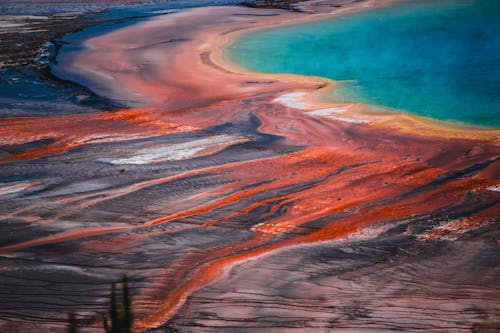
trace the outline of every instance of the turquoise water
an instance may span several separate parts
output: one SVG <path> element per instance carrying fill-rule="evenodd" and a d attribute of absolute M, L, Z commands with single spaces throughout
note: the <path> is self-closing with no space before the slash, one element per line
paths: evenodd
<path fill-rule="evenodd" d="M 409 1 L 405 3 L 311 23 L 275 28 L 246 34 L 229 47 L 229 56 L 231 60 L 255 71 L 274 73 L 291 73 L 326 77 L 341 82 L 341 88 L 331 93 L 328 99 L 345 102 L 354 101 L 364 102 L 397 111 L 407 112 L 438 119 L 500 128 L 500 0 L 443 0 L 438 1 Z"/>

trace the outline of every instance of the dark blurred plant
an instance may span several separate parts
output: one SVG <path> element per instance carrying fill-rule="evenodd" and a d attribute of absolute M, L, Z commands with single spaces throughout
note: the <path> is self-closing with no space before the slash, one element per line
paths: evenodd
<path fill-rule="evenodd" d="M 131 333 L 132 329 L 134 316 L 131 307 L 131 301 L 127 278 L 125 275 L 122 281 L 122 295 L 118 300 L 116 293 L 116 285 L 113 283 L 111 287 L 110 303 L 109 308 L 109 318 L 103 315 L 103 325 L 106 333 Z"/>
<path fill-rule="evenodd" d="M 78 321 L 74 313 L 73 312 L 69 312 L 68 315 L 68 333 L 78 333 Z"/>

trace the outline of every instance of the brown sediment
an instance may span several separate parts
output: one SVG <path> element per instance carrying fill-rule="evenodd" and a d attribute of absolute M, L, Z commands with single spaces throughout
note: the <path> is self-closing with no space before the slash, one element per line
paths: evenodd
<path fill-rule="evenodd" d="M 32 118 L 13 118 L 0 120 L 0 146 L 14 146 L 39 140 L 48 139 L 55 140 L 52 144 L 25 151 L 13 153 L 0 158 L 0 164 L 21 159 L 30 159 L 63 153 L 69 149 L 83 145 L 127 140 L 171 133 L 196 130 L 195 128 L 166 120 L 155 114 L 152 110 L 144 109 L 130 109 L 103 113 L 51 116 Z"/>
<path fill-rule="evenodd" d="M 44 237 L 34 240 L 22 243 L 6 246 L 0 248 L 0 254 L 3 254 L 11 252 L 19 251 L 27 248 L 56 243 L 69 241 L 76 239 L 103 234 L 117 233 L 125 231 L 131 229 L 128 227 L 114 227 L 110 228 L 100 229 L 98 228 L 77 230 L 59 234 L 52 236 Z"/>
<path fill-rule="evenodd" d="M 140 319 L 136 325 L 140 328 L 150 328 L 159 327 L 175 314 L 175 313 L 183 304 L 186 300 L 188 296 L 196 290 L 220 278 L 221 274 L 227 273 L 229 268 L 237 262 L 243 259 L 253 259 L 255 255 L 266 251 L 261 248 L 254 250 L 247 250 L 245 249 L 261 245 L 270 241 L 271 237 L 265 234 L 258 233 L 253 237 L 246 241 L 241 242 L 233 246 L 225 247 L 211 251 L 205 256 L 205 260 L 209 260 L 208 264 L 202 266 L 199 270 L 195 270 L 190 277 L 182 276 L 183 280 L 179 281 L 181 285 L 173 290 L 164 301 L 157 303 L 155 311 L 151 314 Z"/>
<path fill-rule="evenodd" d="M 46 139 L 53 141 L 2 156 L 3 165 L 15 171 L 26 169 L 42 179 L 46 175 L 40 157 L 49 156 L 57 169 L 43 180 L 27 183 L 26 187 L 44 187 L 30 204 L 22 201 L 23 185 L 11 194 L 9 184 L 3 194 L 14 205 L 1 217 L 26 223 L 38 215 L 41 219 L 29 225 L 51 227 L 49 236 L 36 234 L 0 248 L 0 254 L 19 252 L 50 256 L 57 251 L 40 245 L 68 246 L 72 256 L 93 261 L 101 255 L 116 256 L 118 268 L 146 282 L 136 295 L 137 329 L 157 328 L 172 320 L 180 325 L 191 325 L 182 315 L 189 304 L 189 297 L 204 290 L 218 280 L 227 279 L 244 263 L 295 249 L 308 253 L 307 247 L 351 239 L 365 230 L 367 239 L 376 239 L 380 234 L 369 228 L 394 228 L 394 242 L 428 240 L 457 239 L 495 226 L 500 211 L 498 185 L 500 150 L 497 130 L 454 128 L 413 116 L 366 114 L 366 106 L 329 103 L 311 98 L 326 89 L 331 89 L 336 83 L 321 78 L 250 73 L 226 62 L 223 47 L 239 33 L 251 29 L 329 17 L 335 13 L 308 14 L 234 7 L 193 9 L 153 19 L 88 40 L 86 50 L 61 59 L 60 63 L 71 73 L 83 76 L 107 97 L 130 103 L 135 108 L 110 112 L 49 117 L 0 120 L 1 145 L 14 147 Z M 159 159 L 139 164 L 112 165 L 109 160 L 136 157 L 144 152 L 226 133 L 226 128 L 240 140 L 222 150 L 216 147 L 195 147 L 207 152 L 172 161 Z M 382 1 L 366 1 L 345 11 L 389 3 Z M 284 271 L 261 268 L 276 280 Z M 76 175 L 57 174 L 72 167 Z M 60 167 L 67 158 L 76 164 Z M 449 325 L 447 312 L 440 325 Z M 278 289 L 284 298 L 289 289 Z M 379 270 L 378 263 L 365 269 Z M 401 278 L 401 289 L 408 282 Z M 460 310 L 452 315 L 460 319 Z M 203 323 L 201 314 L 196 320 Z"/>

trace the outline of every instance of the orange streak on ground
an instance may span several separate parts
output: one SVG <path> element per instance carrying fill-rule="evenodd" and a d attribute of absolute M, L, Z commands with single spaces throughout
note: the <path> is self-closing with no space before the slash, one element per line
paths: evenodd
<path fill-rule="evenodd" d="M 230 267 L 236 263 L 245 259 L 255 258 L 254 252 L 258 252 L 265 253 L 260 248 L 243 252 L 235 255 L 231 254 L 249 247 L 257 246 L 271 240 L 270 235 L 260 234 L 256 234 L 253 238 L 243 242 L 222 248 L 210 257 L 222 259 L 216 259 L 204 265 L 199 269 L 191 273 L 187 280 L 179 287 L 173 290 L 166 299 L 159 301 L 156 305 L 155 313 L 138 319 L 136 323 L 137 328 L 141 329 L 157 327 L 166 322 L 185 302 L 188 296 L 198 289 L 211 283 L 220 278 L 221 274 L 227 273 Z"/>
<path fill-rule="evenodd" d="M 226 221 L 244 214 L 248 213 L 254 209 L 261 206 L 261 205 L 281 200 L 289 197 L 287 196 L 289 195 L 282 195 L 284 196 L 279 196 L 255 202 L 249 205 L 243 209 L 230 215 L 211 221 L 204 223 L 203 226 L 213 226 L 225 221 Z"/>
<path fill-rule="evenodd" d="M 271 177 L 275 177 L 279 179 L 267 184 L 255 187 L 247 190 L 239 191 L 225 196 L 220 199 L 197 208 L 148 222 L 146 225 L 156 225 L 172 221 L 178 219 L 200 214 L 235 203 L 267 191 L 301 183 L 306 183 L 323 177 L 327 175 L 331 172 L 343 166 L 344 160 L 339 164 L 339 156 L 330 150 L 322 148 L 311 148 L 300 152 L 291 154 L 276 158 L 264 160 L 252 161 L 245 163 L 245 167 L 255 167 L 255 171 L 251 175 L 251 179 L 256 180 L 260 180 Z M 237 170 L 235 170 L 227 176 L 241 178 L 245 177 Z M 307 168 L 304 168 L 304 162 L 307 162 Z M 270 168 L 274 171 L 269 173 Z M 264 166 L 268 163 L 272 165 Z M 283 173 L 279 176 L 280 171 Z M 264 170 L 261 172 L 256 170 Z"/>
<path fill-rule="evenodd" d="M 156 115 L 152 109 L 131 109 L 98 113 L 40 117 L 16 119 L 0 119 L 0 145 L 16 145 L 44 139 L 52 139 L 56 142 L 46 146 L 0 158 L 0 164 L 20 159 L 31 159 L 49 155 L 62 153 L 72 148 L 83 145 L 126 140 L 140 137 L 144 138 L 177 132 L 190 131 L 195 128 L 164 119 L 160 115 Z"/>
<path fill-rule="evenodd" d="M 332 222 L 319 230 L 306 235 L 293 238 L 288 240 L 262 246 L 251 250 L 229 256 L 225 253 L 218 253 L 214 260 L 207 264 L 190 276 L 187 282 L 173 292 L 169 296 L 159 307 L 156 314 L 142 319 L 139 323 L 140 328 L 156 327 L 166 322 L 185 301 L 191 293 L 218 279 L 237 263 L 271 253 L 285 247 L 300 245 L 322 241 L 329 241 L 347 237 L 366 227 L 400 218 L 409 217 L 416 214 L 423 214 L 445 207 L 451 203 L 457 202 L 464 197 L 467 191 L 475 188 L 480 189 L 491 184 L 491 180 L 479 179 L 459 179 L 451 182 L 448 186 L 426 191 L 420 194 L 385 205 L 365 208 L 358 211 L 356 215 Z M 289 229 L 272 228 L 271 233 L 279 233 Z M 235 247 L 230 247 L 233 254 Z M 258 232 L 256 237 L 263 234 Z M 305 219 L 300 222 L 309 221 Z M 266 241 L 270 239 L 265 237 Z"/>
<path fill-rule="evenodd" d="M 495 222 L 495 218 L 484 218 L 480 216 L 469 216 L 471 217 L 461 218 L 453 221 L 443 226 L 434 229 L 421 237 L 427 239 L 446 239 L 452 237 L 457 237 L 462 233 L 482 227 Z"/>
<path fill-rule="evenodd" d="M 32 247 L 68 241 L 98 235 L 123 232 L 132 229 L 129 227 L 107 227 L 105 228 L 90 228 L 84 229 L 65 232 L 61 233 L 51 236 L 41 237 L 41 238 L 25 242 L 2 247 L 0 247 L 0 254 L 4 254 L 7 253 L 21 250 Z"/>
<path fill-rule="evenodd" d="M 229 163 L 217 166 L 210 167 L 183 172 L 175 175 L 146 181 L 133 184 L 129 186 L 116 190 L 110 191 L 94 192 L 87 196 L 78 197 L 76 201 L 80 201 L 89 198 L 90 200 L 80 204 L 78 208 L 86 208 L 113 199 L 124 196 L 149 187 L 167 183 L 172 181 L 204 174 L 215 173 L 221 173 L 229 171 L 233 169 L 239 169 L 250 162 L 243 162 Z M 63 203 L 71 203 L 75 202 L 74 198 L 60 200 Z M 270 157 L 269 160 L 273 160 L 278 159 L 275 157 Z M 169 217 L 165 217 L 166 220 L 173 220 Z M 152 220 L 149 224 L 155 224 Z M 96 197 L 100 197 L 97 199 L 92 199 Z"/>
<path fill-rule="evenodd" d="M 176 233 L 187 230 L 196 228 L 198 226 L 184 226 L 166 230 L 160 230 L 139 234 L 138 233 L 121 235 L 104 240 L 92 240 L 84 242 L 81 247 L 81 252 L 96 253 L 104 252 L 107 253 L 114 253 L 123 251 L 127 249 L 133 248 L 136 243 L 143 239 L 148 238 L 152 236 L 170 234 Z M 136 230 L 141 228 L 135 228 L 131 229 L 126 229 L 123 231 L 131 231 Z"/>
<path fill-rule="evenodd" d="M 481 172 L 478 176 L 486 178 L 495 179 L 499 180 L 499 186 L 500 184 L 500 159 L 499 159 L 491 164 Z"/>
<path fill-rule="evenodd" d="M 362 173 L 358 174 L 349 173 L 342 177 L 337 177 L 327 183 L 310 190 L 294 200 L 298 202 L 290 212 L 288 218 L 296 215 L 297 220 L 287 221 L 286 217 L 276 221 L 270 222 L 275 225 L 284 224 L 288 228 L 292 228 L 308 220 L 308 217 L 312 219 L 354 209 L 358 206 L 367 203 L 375 202 L 379 200 L 387 199 L 411 189 L 418 184 L 398 183 L 396 182 L 385 185 L 382 191 L 379 186 L 387 177 L 387 173 L 383 173 L 384 169 L 384 165 L 379 165 L 378 174 L 371 174 L 366 168 Z M 442 170 L 427 170 L 433 172 L 435 177 L 441 174 Z M 397 173 L 393 176 L 397 177 Z M 265 224 L 262 228 L 266 228 Z"/>
<path fill-rule="evenodd" d="M 400 218 L 410 217 L 414 215 L 421 215 L 460 201 L 466 194 L 469 189 L 480 188 L 489 183 L 487 180 L 476 180 L 464 179 L 455 181 L 448 187 L 438 189 L 420 194 L 398 202 L 390 203 L 390 206 L 385 206 L 364 209 L 358 212 L 356 216 L 332 222 L 327 226 L 306 236 L 308 238 L 319 240 L 327 240 L 331 239 L 332 235 L 337 236 L 340 230 L 345 229 L 350 232 L 360 230 L 367 226 L 386 221 L 391 221 Z"/>

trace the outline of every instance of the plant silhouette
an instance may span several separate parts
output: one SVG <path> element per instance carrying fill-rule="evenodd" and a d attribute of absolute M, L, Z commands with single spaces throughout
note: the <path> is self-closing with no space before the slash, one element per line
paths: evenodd
<path fill-rule="evenodd" d="M 68 315 L 68 328 L 67 332 L 70 333 L 78 333 L 78 321 L 74 313 L 73 312 L 69 312 Z"/>
<path fill-rule="evenodd" d="M 110 303 L 108 312 L 109 318 L 103 315 L 103 325 L 106 333 L 131 333 L 132 329 L 134 316 L 131 307 L 131 300 L 127 278 L 125 275 L 122 281 L 122 292 L 121 297 L 117 297 L 115 282 L 111 287 Z"/>

